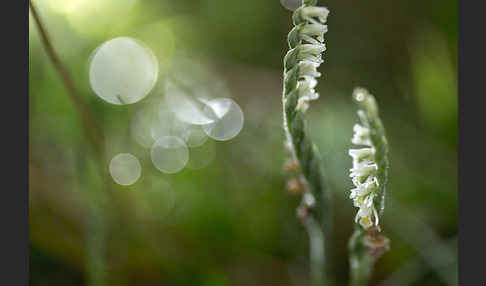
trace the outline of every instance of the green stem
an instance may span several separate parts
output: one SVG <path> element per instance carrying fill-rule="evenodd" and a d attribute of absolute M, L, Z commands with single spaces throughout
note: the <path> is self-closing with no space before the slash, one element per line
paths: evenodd
<path fill-rule="evenodd" d="M 324 240 L 324 235 L 321 229 L 319 224 L 313 217 L 309 217 L 304 221 L 304 225 L 306 229 L 309 236 L 309 248 L 311 281 L 312 281 L 311 285 L 315 286 L 322 285 L 326 285 L 325 265 Z"/>
<path fill-rule="evenodd" d="M 367 233 L 360 227 L 357 227 L 354 232 L 350 239 L 349 246 L 350 258 L 349 262 L 350 266 L 350 286 L 366 286 L 371 277 L 373 271 L 374 263 L 372 257 L 368 254 L 368 250 L 362 242 Z"/>

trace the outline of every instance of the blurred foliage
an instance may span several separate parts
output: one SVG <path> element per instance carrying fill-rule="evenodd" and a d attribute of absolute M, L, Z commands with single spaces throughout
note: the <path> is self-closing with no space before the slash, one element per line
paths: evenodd
<path fill-rule="evenodd" d="M 286 193 L 282 165 L 285 159 L 281 113 L 282 60 L 286 49 L 286 36 L 291 26 L 291 13 L 276 0 L 225 1 L 221 0 L 122 0 L 36 0 L 36 4 L 58 52 L 71 71 L 77 86 L 106 136 L 107 158 L 96 158 L 90 151 L 75 109 L 42 47 L 33 21 L 29 20 L 30 202 L 30 285 L 308 285 L 307 236 L 294 216 L 298 198 Z M 330 9 L 324 61 L 320 69 L 323 75 L 317 88 L 322 97 L 308 110 L 309 129 L 322 154 L 326 177 L 333 194 L 333 248 L 336 285 L 346 285 L 348 271 L 347 242 L 352 230 L 355 210 L 348 198 L 351 183 L 348 176 L 351 160 L 347 154 L 354 124 L 357 120 L 351 98 L 352 89 L 357 85 L 366 86 L 377 99 L 389 140 L 391 166 L 387 201 L 382 228 L 391 240 L 391 250 L 378 261 L 371 285 L 457 285 L 457 62 L 457 1 L 380 0 L 372 1 L 330 1 L 318 1 Z M 202 64 L 211 76 L 203 85 L 224 85 L 245 114 L 245 123 L 240 135 L 227 142 L 208 142 L 215 158 L 206 167 L 198 169 L 187 167 L 179 173 L 171 175 L 161 173 L 151 164 L 149 151 L 138 146 L 130 135 L 130 122 L 137 108 L 162 95 L 160 84 L 141 102 L 126 106 L 114 106 L 100 100 L 90 89 L 87 72 L 90 55 L 102 42 L 118 36 L 134 37 L 148 44 L 156 54 L 160 65 L 160 83 L 177 68 L 181 58 Z M 142 177 L 133 186 L 123 187 L 111 182 L 110 191 L 103 185 L 95 161 L 100 160 L 107 169 L 111 155 L 128 151 L 141 159 Z"/>

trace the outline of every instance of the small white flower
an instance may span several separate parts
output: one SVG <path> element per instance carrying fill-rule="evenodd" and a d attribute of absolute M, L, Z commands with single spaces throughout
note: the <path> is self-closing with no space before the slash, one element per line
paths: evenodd
<path fill-rule="evenodd" d="M 302 39 L 306 41 L 310 44 L 320 44 L 321 42 L 308 35 L 304 34 L 300 36 L 302 37 Z"/>
<path fill-rule="evenodd" d="M 319 67 L 319 64 L 315 62 L 302 60 L 304 61 L 299 62 L 299 68 L 300 76 L 305 77 L 309 77 L 313 78 L 318 77 L 321 75 L 317 70 L 317 67 Z"/>
<path fill-rule="evenodd" d="M 348 153 L 353 159 L 353 160 L 357 162 L 370 161 L 374 158 L 374 152 L 375 152 L 374 148 L 363 148 L 361 149 L 350 149 Z"/>
<path fill-rule="evenodd" d="M 313 80 L 306 80 L 298 82 L 297 87 L 299 94 L 299 99 L 312 100 L 314 100 L 318 98 L 318 94 L 316 93 L 314 89 L 315 85 L 315 81 Z"/>
<path fill-rule="evenodd" d="M 300 32 L 305 35 L 307 35 L 311 37 L 317 37 L 317 40 L 322 43 L 324 40 L 324 35 L 327 31 L 327 25 L 323 25 L 318 23 L 313 23 L 315 24 L 307 24 L 303 26 Z"/>
<path fill-rule="evenodd" d="M 303 80 L 306 82 L 302 82 L 298 83 L 299 86 L 304 87 L 311 89 L 315 88 L 318 82 L 317 81 L 314 77 L 306 76 L 307 77 L 303 77 Z"/>
<path fill-rule="evenodd" d="M 302 53 L 319 54 L 323 53 L 326 49 L 326 48 L 325 44 L 303 44 L 301 45 L 300 46 L 300 52 Z"/>
<path fill-rule="evenodd" d="M 296 109 L 300 110 L 304 112 L 308 109 L 309 105 L 308 103 L 309 101 L 318 99 L 319 95 L 319 94 L 315 92 L 314 88 L 317 83 L 317 82 L 314 77 L 309 76 L 305 76 L 303 81 L 302 80 L 297 83 L 298 97 L 298 102 L 296 108 Z"/>
<path fill-rule="evenodd" d="M 362 183 L 358 183 L 356 186 L 356 188 L 351 190 L 353 193 L 353 190 L 356 194 L 358 196 L 362 197 L 375 191 L 376 189 L 376 185 L 374 182 L 374 180 L 369 180 L 369 179 Z"/>
<path fill-rule="evenodd" d="M 376 164 L 372 163 L 373 164 L 365 163 L 358 163 L 353 165 L 353 168 L 350 169 L 350 177 L 354 177 L 361 178 L 371 176 L 376 174 L 377 166 Z"/>
<path fill-rule="evenodd" d="M 298 56 L 298 60 L 314 62 L 315 63 L 320 64 L 323 62 L 321 54 L 326 50 L 326 48 L 324 44 L 303 44 L 298 47 L 300 47 Z"/>
<path fill-rule="evenodd" d="M 306 112 L 308 110 L 309 106 L 308 100 L 303 99 L 299 99 L 297 104 L 296 109 L 302 112 Z"/>
<path fill-rule="evenodd" d="M 312 22 L 313 22 L 313 17 L 317 17 L 321 23 L 327 22 L 326 21 L 329 13 L 328 9 L 324 7 L 308 6 L 302 8 L 302 16 L 304 17 L 308 20 Z"/>

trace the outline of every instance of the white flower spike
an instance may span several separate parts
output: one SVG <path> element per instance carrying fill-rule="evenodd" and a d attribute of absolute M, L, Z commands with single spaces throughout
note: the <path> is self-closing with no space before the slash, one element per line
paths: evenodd
<path fill-rule="evenodd" d="M 289 34 L 288 39 L 290 49 L 285 58 L 285 82 L 294 84 L 288 89 L 289 93 L 293 88 L 297 89 L 296 93 L 298 96 L 296 107 L 298 111 L 305 112 L 309 106 L 309 101 L 319 98 L 319 96 L 314 89 L 317 83 L 316 79 L 322 75 L 316 70 L 322 62 L 322 54 L 326 49 L 324 43 L 324 35 L 328 29 L 326 23 L 329 12 L 328 8 L 314 6 L 317 2 L 313 0 L 307 0 L 294 12 L 293 21 L 295 26 Z"/>
<path fill-rule="evenodd" d="M 362 124 L 355 124 L 353 128 L 354 134 L 350 142 L 363 147 L 359 149 L 350 149 L 348 154 L 353 158 L 353 165 L 350 171 L 350 176 L 355 187 L 350 193 L 349 198 L 353 200 L 353 205 L 359 209 L 356 215 L 355 221 L 361 225 L 365 230 L 374 227 L 380 231 L 379 220 L 379 214 L 377 208 L 383 209 L 384 189 L 384 185 L 386 182 L 386 171 L 388 164 L 386 139 L 384 135 L 384 129 L 378 116 L 376 103 L 372 95 L 371 96 L 365 89 L 357 88 L 354 92 L 354 97 L 361 109 L 357 111 Z"/>

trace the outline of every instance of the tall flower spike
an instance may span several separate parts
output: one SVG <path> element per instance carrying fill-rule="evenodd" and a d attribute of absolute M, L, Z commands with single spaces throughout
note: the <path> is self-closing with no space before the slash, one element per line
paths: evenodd
<path fill-rule="evenodd" d="M 310 244 L 310 260 L 312 285 L 325 285 L 327 280 L 325 257 L 329 257 L 329 253 L 324 250 L 329 249 L 328 238 L 330 233 L 329 194 L 325 189 L 324 178 L 322 174 L 320 159 L 317 149 L 306 133 L 306 123 L 304 119 L 304 113 L 308 109 L 310 101 L 315 100 L 320 96 L 314 89 L 317 84 L 317 79 L 321 75 L 317 70 L 322 62 L 322 54 L 326 49 L 324 43 L 324 35 L 327 31 L 326 19 L 329 13 L 328 9 L 323 7 L 316 7 L 317 0 L 303 0 L 301 6 L 295 10 L 292 17 L 294 26 L 288 35 L 289 50 L 284 59 L 284 80 L 282 97 L 284 126 L 288 148 L 291 152 L 292 157 L 298 164 L 303 188 L 301 203 L 297 210 L 297 215 L 304 225 L 309 236 Z"/>
<path fill-rule="evenodd" d="M 354 133 L 351 143 L 365 147 L 358 149 L 350 149 L 349 154 L 353 159 L 353 166 L 350 170 L 350 176 L 355 187 L 351 192 L 350 198 L 353 200 L 354 206 L 360 208 L 356 216 L 356 220 L 363 228 L 368 229 L 375 226 L 379 231 L 379 216 L 383 211 L 384 207 L 385 186 L 387 179 L 388 160 L 387 155 L 388 151 L 387 142 L 383 125 L 378 115 L 378 110 L 376 102 L 373 96 L 366 90 L 362 88 L 355 88 L 353 95 L 353 99 L 359 105 L 358 115 L 360 119 L 360 124 L 355 124 L 353 129 Z M 380 214 L 377 210 L 378 207 Z"/>

